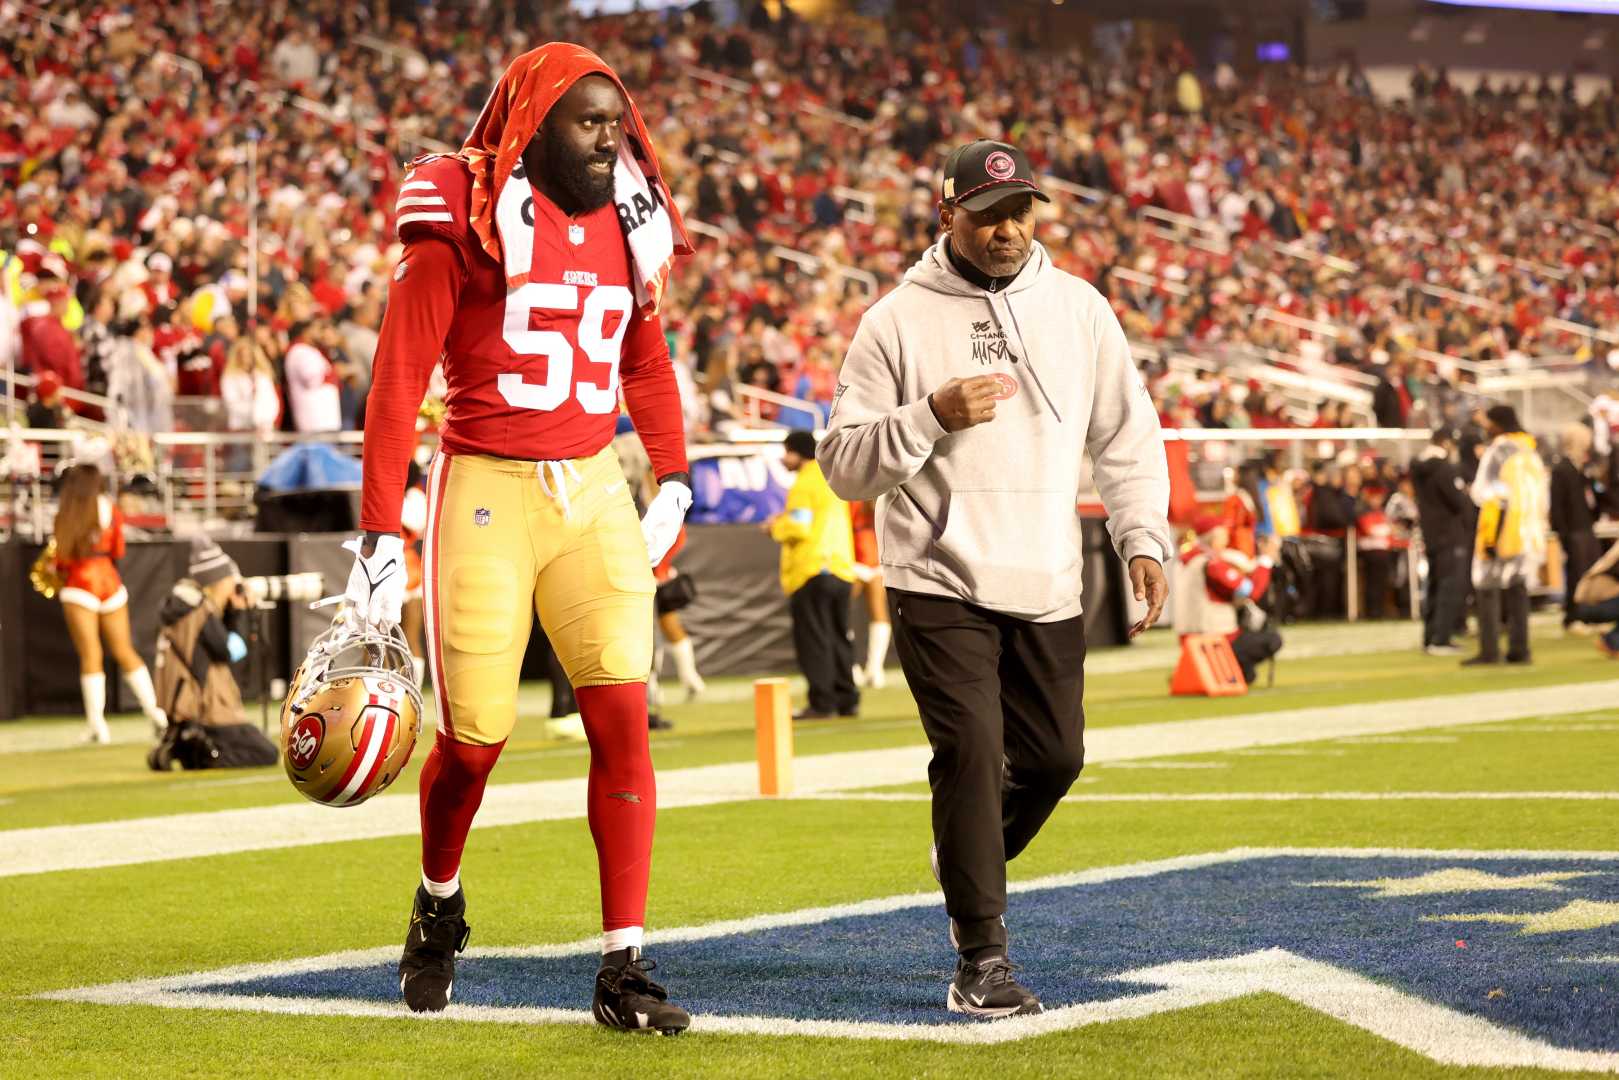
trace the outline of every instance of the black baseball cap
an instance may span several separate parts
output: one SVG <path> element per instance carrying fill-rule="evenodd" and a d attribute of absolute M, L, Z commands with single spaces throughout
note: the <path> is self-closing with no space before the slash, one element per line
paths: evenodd
<path fill-rule="evenodd" d="M 1042 201 L 1050 201 L 1035 183 L 1032 167 L 1023 152 L 1009 144 L 991 140 L 978 140 L 959 147 L 950 153 L 944 164 L 942 200 L 974 212 L 982 210 L 1011 195 L 1027 193 Z"/>

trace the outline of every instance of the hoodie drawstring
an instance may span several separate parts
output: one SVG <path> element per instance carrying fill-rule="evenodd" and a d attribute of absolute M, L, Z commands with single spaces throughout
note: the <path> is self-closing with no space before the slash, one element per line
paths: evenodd
<path fill-rule="evenodd" d="M 1043 384 L 1033 363 L 1032 355 L 1025 342 L 1010 302 L 1010 297 L 1002 293 L 986 294 L 986 300 L 997 325 L 1004 333 L 1007 329 L 1002 321 L 995 302 L 998 298 L 1005 307 L 1011 322 L 1011 332 L 1016 337 L 1023 365 L 1027 369 L 1042 397 L 1052 412 L 1058 423 L 1062 423 L 1062 418 L 1052 399 Z M 1013 360 L 1017 361 L 1019 357 L 1014 355 Z"/>
<path fill-rule="evenodd" d="M 570 478 L 575 482 L 580 481 L 580 475 L 572 460 L 543 460 L 535 463 L 537 477 L 542 490 L 547 496 L 560 504 L 564 520 L 570 520 L 571 510 L 567 485 Z"/>

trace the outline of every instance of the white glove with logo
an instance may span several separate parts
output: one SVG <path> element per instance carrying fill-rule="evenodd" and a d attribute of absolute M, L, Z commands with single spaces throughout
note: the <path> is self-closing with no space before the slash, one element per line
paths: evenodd
<path fill-rule="evenodd" d="M 686 484 L 674 479 L 662 484 L 641 521 L 642 529 L 652 566 L 657 566 L 665 557 L 677 539 L 687 512 L 693 500 L 693 494 Z"/>
<path fill-rule="evenodd" d="M 373 629 L 386 629 L 399 624 L 406 592 L 407 576 L 402 537 L 384 534 L 377 537 L 374 552 L 368 557 L 363 554 L 364 537 L 357 537 L 345 543 L 343 548 L 354 553 L 356 557 L 343 599 L 354 618 Z"/>

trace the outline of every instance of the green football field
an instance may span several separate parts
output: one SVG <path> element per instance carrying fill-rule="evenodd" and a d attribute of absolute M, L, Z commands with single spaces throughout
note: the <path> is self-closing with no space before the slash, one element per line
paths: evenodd
<path fill-rule="evenodd" d="M 676 730 L 654 736 L 661 807 L 650 904 L 648 951 L 677 1000 L 717 1002 L 679 1039 L 621 1035 L 578 1022 L 590 981 L 570 978 L 598 927 L 595 855 L 583 816 L 584 748 L 545 738 L 539 721 L 520 726 L 495 774 L 463 868 L 473 935 L 449 1013 L 415 1018 L 376 987 L 401 939 L 418 870 L 411 814 L 422 751 L 390 792 L 355 811 L 305 805 L 276 770 L 160 775 L 145 771 L 139 719 L 116 720 L 114 746 L 76 746 L 77 724 L 59 718 L 0 725 L 0 1069 L 0 1076 L 571 1075 L 650 1076 L 1321 1076 L 1560 1075 L 1619 1072 L 1619 665 L 1538 619 L 1534 666 L 1477 670 L 1417 653 L 1410 624 L 1296 629 L 1270 686 L 1235 700 L 1167 697 L 1171 645 L 1164 633 L 1142 648 L 1094 652 L 1087 670 L 1088 767 L 1032 847 L 1010 866 L 1012 956 L 1052 1010 L 1046 1016 L 974 1025 L 950 1021 L 942 1008 L 951 957 L 926 856 L 930 837 L 923 736 L 903 683 L 867 695 L 860 720 L 798 727 L 797 797 L 753 798 L 751 687 L 717 680 L 703 701 L 667 707 Z M 524 708 L 541 717 L 544 691 L 527 688 Z"/>

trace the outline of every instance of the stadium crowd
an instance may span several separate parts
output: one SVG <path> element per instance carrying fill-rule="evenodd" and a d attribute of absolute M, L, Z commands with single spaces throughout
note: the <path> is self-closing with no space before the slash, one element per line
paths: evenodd
<path fill-rule="evenodd" d="M 426 150 L 460 144 L 506 57 L 547 37 L 587 41 L 621 72 L 646 113 L 677 197 L 699 229 L 699 256 L 683 264 L 671 289 L 668 328 L 690 390 L 689 416 L 698 431 L 744 417 L 743 384 L 828 406 L 845 342 L 872 294 L 892 286 L 934 235 L 939 148 L 972 134 L 1012 138 L 1073 196 L 1054 203 L 1040 234 L 1056 261 L 1109 294 L 1134 343 L 1163 349 L 1242 350 L 1317 374 L 1352 368 L 1374 373 L 1376 421 L 1397 427 L 1437 421 L 1472 364 L 1566 356 L 1601 367 L 1619 362 L 1619 330 L 1619 260 L 1601 232 L 1619 218 L 1619 106 L 1611 90 L 1584 104 L 1550 83 L 1457 92 L 1441 75 L 1415 78 L 1409 101 L 1375 102 L 1357 72 L 1274 69 L 1256 78 L 1198 71 L 1180 46 L 1108 57 L 1038 50 L 1032 28 L 947 29 L 915 4 L 887 23 L 827 25 L 755 15 L 726 28 L 692 12 L 579 20 L 563 12 L 520 20 L 516 4 L 424 9 L 416 19 L 389 19 L 335 0 L 258 7 L 74 0 L 42 9 L 13 3 L 0 30 L 0 271 L 13 312 L 0 322 L 25 371 L 53 373 L 63 386 L 116 396 L 134 429 L 326 430 L 359 426 L 393 248 L 390 215 L 404 162 Z M 1374 419 L 1332 402 L 1317 416 L 1308 403 L 1227 373 L 1189 380 L 1158 366 L 1153 384 L 1165 420 L 1181 426 L 1298 426 Z M 815 414 L 763 404 L 764 416 L 806 426 Z M 175 413 L 175 399 L 220 405 Z"/>

